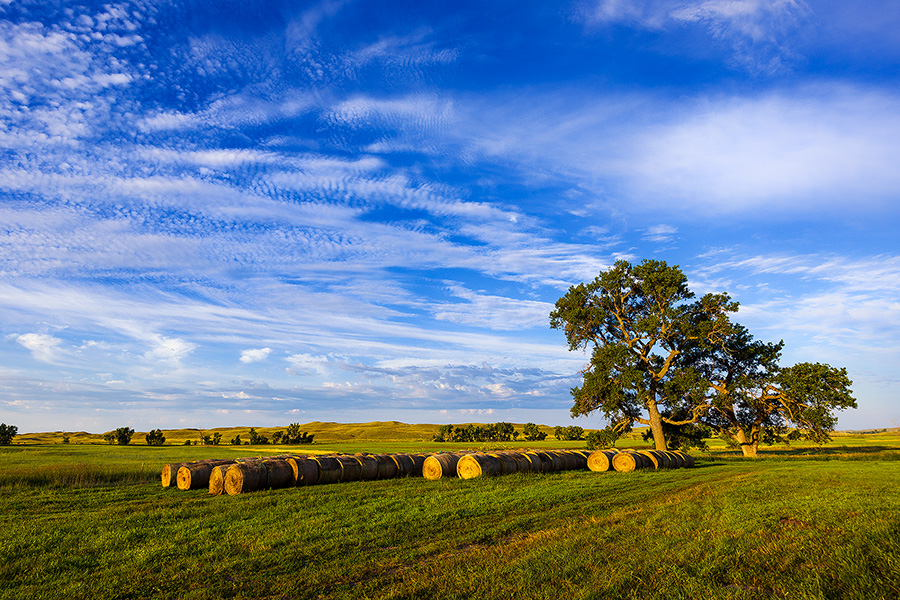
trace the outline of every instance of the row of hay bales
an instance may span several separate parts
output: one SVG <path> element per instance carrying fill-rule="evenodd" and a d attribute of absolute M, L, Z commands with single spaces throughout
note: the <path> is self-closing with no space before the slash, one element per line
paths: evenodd
<path fill-rule="evenodd" d="M 522 452 L 508 451 L 485 453 L 469 451 L 464 452 L 372 454 L 286 455 L 225 460 L 205 460 L 165 465 L 161 474 L 163 487 L 177 485 L 178 489 L 187 490 L 208 488 L 210 494 L 237 494 L 259 490 L 354 481 L 365 481 L 417 476 L 430 480 L 452 477 L 467 479 L 516 473 L 543 473 L 572 470 L 612 471 L 627 472 L 642 469 L 694 467 L 693 457 L 681 452 L 663 452 L 647 450 L 624 450 L 612 449 L 591 452 L 582 450 L 531 450 Z"/>
<path fill-rule="evenodd" d="M 182 490 L 208 488 L 211 494 L 238 494 L 255 490 L 366 480 L 373 480 L 412 476 L 422 476 L 423 465 L 428 454 L 343 454 L 321 455 L 283 455 L 264 458 L 247 458 L 228 460 L 203 460 L 184 463 L 165 464 L 161 473 L 162 485 L 166 487 L 175 485 Z"/>
<path fill-rule="evenodd" d="M 678 451 L 634 450 L 605 449 L 607 450 L 596 450 L 589 455 L 587 465 L 591 471 L 600 472 L 610 471 L 629 472 L 641 469 L 665 469 L 688 468 L 694 467 L 694 458 L 686 453 Z"/>
<path fill-rule="evenodd" d="M 484 476 L 493 476 L 517 473 L 544 473 L 571 470 L 586 469 L 589 451 L 575 450 L 543 450 L 518 452 L 514 451 L 504 451 L 487 453 L 467 452 L 434 454 L 426 458 L 423 468 L 423 477 L 433 480 L 448 477 L 456 477 L 468 479 Z"/>

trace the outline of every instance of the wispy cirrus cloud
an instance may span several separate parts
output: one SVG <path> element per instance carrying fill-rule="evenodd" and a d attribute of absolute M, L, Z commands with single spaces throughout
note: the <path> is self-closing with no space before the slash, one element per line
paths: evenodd
<path fill-rule="evenodd" d="M 702 28 L 711 37 L 731 46 L 733 64 L 755 73 L 774 73 L 790 67 L 790 63 L 797 58 L 797 52 L 793 49 L 791 36 L 811 17 L 812 12 L 803 0 L 600 0 L 586 9 L 584 15 L 587 23 L 594 24 L 624 23 L 636 27 L 660 31 L 677 27 L 694 26 Z"/>

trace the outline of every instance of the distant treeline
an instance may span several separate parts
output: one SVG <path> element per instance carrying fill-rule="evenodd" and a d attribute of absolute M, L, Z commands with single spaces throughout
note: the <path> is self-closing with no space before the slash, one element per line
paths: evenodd
<path fill-rule="evenodd" d="M 433 437 L 433 441 L 440 442 L 494 442 L 513 441 L 521 438 L 527 441 L 543 441 L 547 436 L 547 432 L 542 432 L 536 424 L 530 423 L 525 424 L 521 433 L 516 430 L 513 424 L 506 422 L 499 422 L 490 424 L 479 425 L 471 424 L 464 426 L 444 425 L 440 427 L 437 434 Z M 584 428 L 577 426 L 557 427 L 553 430 L 557 440 L 584 440 Z"/>
<path fill-rule="evenodd" d="M 309 444 L 313 442 L 314 436 L 304 432 L 300 433 L 300 425 L 297 423 L 292 423 L 287 427 L 285 431 L 277 431 L 272 434 L 271 444 L 284 444 L 288 445 Z M 246 441 L 242 441 L 239 434 L 230 441 L 232 445 L 250 444 L 251 445 L 265 445 L 270 443 L 269 438 L 256 432 L 255 428 L 251 428 L 248 435 L 250 438 Z M 206 439 L 210 436 L 203 436 L 204 444 L 209 443 Z M 217 446 L 218 440 L 214 438 L 212 443 Z M 214 436 L 221 436 L 217 432 Z"/>

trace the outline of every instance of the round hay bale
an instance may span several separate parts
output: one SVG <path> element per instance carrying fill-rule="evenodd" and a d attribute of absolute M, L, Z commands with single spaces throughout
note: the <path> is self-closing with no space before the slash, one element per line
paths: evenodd
<path fill-rule="evenodd" d="M 549 472 L 550 463 L 549 458 L 545 458 L 545 454 L 541 452 L 531 451 L 525 453 L 526 458 L 531 462 L 532 472 L 539 473 L 544 473 Z"/>
<path fill-rule="evenodd" d="M 277 489 L 289 487 L 293 487 L 296 481 L 292 466 L 284 459 L 279 458 L 277 459 L 269 459 L 262 461 L 267 471 L 267 488 Z"/>
<path fill-rule="evenodd" d="M 613 470 L 612 460 L 617 453 L 611 450 L 597 450 L 592 452 L 588 458 L 587 465 L 591 471 L 602 472 Z"/>
<path fill-rule="evenodd" d="M 414 466 L 411 476 L 421 477 L 424 464 L 424 462 L 429 455 L 428 453 L 418 453 L 409 455 L 413 458 Z"/>
<path fill-rule="evenodd" d="M 161 482 L 163 487 L 169 487 L 177 484 L 177 473 L 180 468 L 189 463 L 171 463 L 164 465 L 161 474 Z"/>
<path fill-rule="evenodd" d="M 561 465 L 560 470 L 566 471 L 574 469 L 576 462 L 574 458 L 569 451 L 565 450 L 557 450 L 553 453 L 559 458 Z"/>
<path fill-rule="evenodd" d="M 489 455 L 497 458 L 501 464 L 501 474 L 504 475 L 510 474 L 518 472 L 518 464 L 513 456 L 505 452 L 497 452 L 493 453 L 489 453 Z"/>
<path fill-rule="evenodd" d="M 457 463 L 457 474 L 460 479 L 470 479 L 485 476 L 494 476 L 502 474 L 502 464 L 499 458 L 491 455 L 477 453 L 463 456 Z"/>
<path fill-rule="evenodd" d="M 214 495 L 222 495 L 225 491 L 224 487 L 225 473 L 230 465 L 220 465 L 213 468 L 209 478 L 209 494 Z"/>
<path fill-rule="evenodd" d="M 235 495 L 260 490 L 266 487 L 268 473 L 266 467 L 260 462 L 251 462 L 241 462 L 230 465 L 226 471 L 224 486 L 225 492 L 229 495 Z"/>
<path fill-rule="evenodd" d="M 360 464 L 360 480 L 369 481 L 378 479 L 378 462 L 373 455 L 359 453 L 355 455 Z"/>
<path fill-rule="evenodd" d="M 665 452 L 654 450 L 646 450 L 656 461 L 657 465 L 656 469 L 667 469 L 671 468 L 671 464 L 670 460 L 668 456 Z"/>
<path fill-rule="evenodd" d="M 576 468 L 582 470 L 587 469 L 587 462 L 589 455 L 590 457 L 591 452 L 587 450 L 573 450 L 572 453 L 575 458 L 577 464 Z"/>
<path fill-rule="evenodd" d="M 547 450 L 543 452 L 545 458 L 549 460 L 549 472 L 555 472 L 563 470 L 563 462 L 560 456 L 554 451 Z"/>
<path fill-rule="evenodd" d="M 335 456 L 314 456 L 313 459 L 319 464 L 319 475 L 318 484 L 324 484 L 334 483 L 339 482 L 342 474 L 342 465 Z"/>
<path fill-rule="evenodd" d="M 188 463 L 178 469 L 176 477 L 178 490 L 186 490 L 208 488 L 210 475 L 213 468 L 218 465 L 211 463 Z"/>
<path fill-rule="evenodd" d="M 412 455 L 404 453 L 398 453 L 388 455 L 393 459 L 397 466 L 397 477 L 401 477 L 414 476 L 416 469 L 416 465 L 415 460 Z"/>
<path fill-rule="evenodd" d="M 308 456 L 290 456 L 285 459 L 292 469 L 294 485 L 299 486 L 314 485 L 319 482 L 319 463 Z"/>
<path fill-rule="evenodd" d="M 373 455 L 373 457 L 377 462 L 378 467 L 377 480 L 396 478 L 398 475 L 398 470 L 397 463 L 392 459 L 390 455 L 384 454 Z"/>
<path fill-rule="evenodd" d="M 422 475 L 427 480 L 435 480 L 447 477 L 457 477 L 457 465 L 461 457 L 460 455 L 451 453 L 441 453 L 432 455 L 426 458 L 423 464 Z"/>
<path fill-rule="evenodd" d="M 615 455 L 612 460 L 613 468 L 618 472 L 630 472 L 644 467 L 644 459 L 638 452 L 623 452 Z"/>
<path fill-rule="evenodd" d="M 522 473 L 528 473 L 533 472 L 533 465 L 523 452 L 508 452 L 509 456 L 515 460 L 516 464 L 516 471 Z"/>
<path fill-rule="evenodd" d="M 336 457 L 341 466 L 340 482 L 360 481 L 361 476 L 361 464 L 357 457 L 350 455 L 340 455 Z"/>
<path fill-rule="evenodd" d="M 637 452 L 651 463 L 647 467 L 652 468 L 655 470 L 661 468 L 660 462 L 653 452 L 646 450 L 641 450 Z"/>
<path fill-rule="evenodd" d="M 671 464 L 671 468 L 682 468 L 684 465 L 684 460 L 680 455 L 675 452 L 671 451 L 666 451 L 665 454 L 669 459 Z"/>
<path fill-rule="evenodd" d="M 685 468 L 692 468 L 696 465 L 693 457 L 685 452 L 681 451 L 677 451 L 677 454 L 683 459 Z"/>

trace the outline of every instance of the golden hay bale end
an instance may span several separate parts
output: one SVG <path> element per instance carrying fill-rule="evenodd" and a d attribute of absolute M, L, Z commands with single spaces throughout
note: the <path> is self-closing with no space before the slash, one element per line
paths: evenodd
<path fill-rule="evenodd" d="M 208 488 L 210 475 L 214 467 L 226 464 L 233 464 L 234 461 L 211 461 L 209 462 L 196 462 L 186 464 L 178 469 L 176 477 L 178 489 L 185 490 Z"/>
<path fill-rule="evenodd" d="M 435 480 L 447 477 L 457 477 L 457 465 L 462 455 L 450 453 L 433 454 L 424 460 L 422 473 L 425 480 Z"/>
<path fill-rule="evenodd" d="M 634 450 L 617 454 L 612 458 L 613 468 L 618 472 L 630 472 L 651 465 L 650 460 Z"/>
<path fill-rule="evenodd" d="M 590 454 L 587 461 L 587 465 L 590 470 L 596 472 L 604 472 L 613 470 L 612 461 L 617 452 L 610 450 L 596 450 Z"/>
<path fill-rule="evenodd" d="M 499 458 L 486 454 L 475 453 L 463 456 L 457 463 L 457 474 L 459 478 L 464 479 L 476 478 L 482 476 L 493 476 L 502 474 L 502 464 Z"/>
<path fill-rule="evenodd" d="M 213 468 L 209 478 L 209 494 L 214 495 L 222 495 L 225 491 L 224 484 L 226 472 L 230 465 L 220 465 Z"/>
<path fill-rule="evenodd" d="M 169 487 L 177 484 L 177 473 L 180 468 L 189 463 L 170 463 L 164 465 L 161 474 L 161 482 L 163 487 Z"/>

